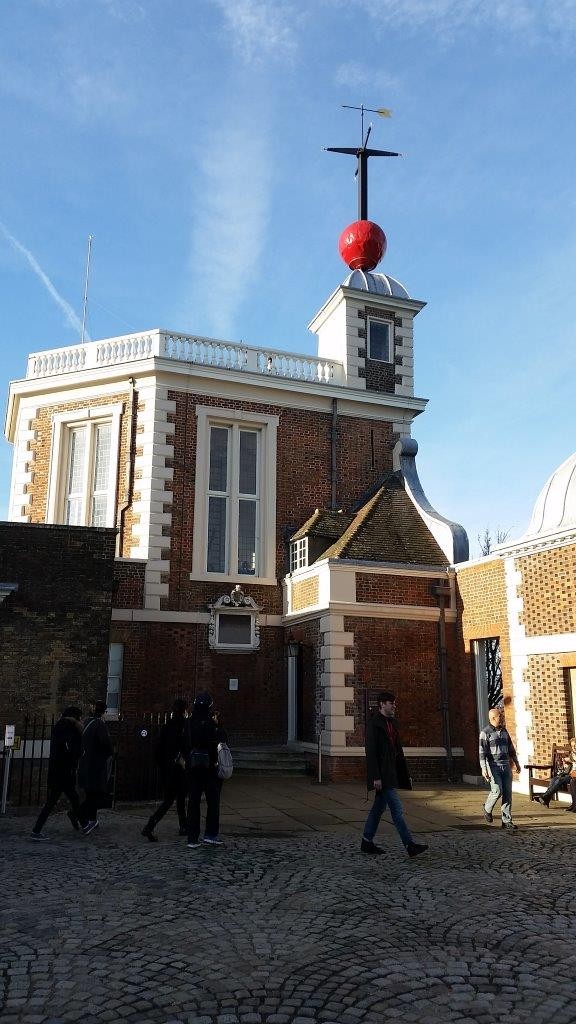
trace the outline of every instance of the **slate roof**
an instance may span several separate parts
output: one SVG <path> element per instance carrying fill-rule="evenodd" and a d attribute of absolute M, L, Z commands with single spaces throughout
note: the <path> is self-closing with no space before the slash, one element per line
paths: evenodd
<path fill-rule="evenodd" d="M 398 473 L 392 473 L 354 515 L 317 510 L 292 539 L 298 539 L 308 534 L 317 534 L 319 522 L 322 529 L 340 529 L 333 542 L 322 554 L 320 558 L 347 559 L 401 563 L 417 565 L 445 566 L 449 564 L 446 556 L 427 527 L 405 490 L 402 475 Z"/>
<path fill-rule="evenodd" d="M 354 514 L 346 514 L 341 510 L 326 510 L 316 509 L 312 516 L 306 522 L 289 540 L 295 541 L 307 536 L 316 536 L 331 540 L 337 540 L 348 527 L 354 519 Z"/>

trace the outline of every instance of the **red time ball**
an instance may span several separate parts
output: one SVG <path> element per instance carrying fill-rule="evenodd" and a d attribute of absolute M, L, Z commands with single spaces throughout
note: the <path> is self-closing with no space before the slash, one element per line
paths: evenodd
<path fill-rule="evenodd" d="M 384 232 L 376 223 L 365 220 L 359 220 L 346 227 L 339 237 L 339 252 L 344 262 L 353 270 L 361 269 L 370 271 L 376 267 L 386 252 L 387 242 Z"/>

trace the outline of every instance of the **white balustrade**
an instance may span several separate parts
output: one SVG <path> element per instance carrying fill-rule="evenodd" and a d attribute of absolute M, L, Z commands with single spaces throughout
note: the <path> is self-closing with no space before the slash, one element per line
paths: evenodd
<path fill-rule="evenodd" d="M 154 357 L 235 371 L 243 371 L 298 381 L 326 384 L 344 384 L 343 363 L 323 360 L 309 356 L 270 349 L 259 349 L 232 342 L 156 330 L 140 334 L 135 334 L 32 354 L 28 358 L 27 378 L 37 378 L 122 364 Z"/>

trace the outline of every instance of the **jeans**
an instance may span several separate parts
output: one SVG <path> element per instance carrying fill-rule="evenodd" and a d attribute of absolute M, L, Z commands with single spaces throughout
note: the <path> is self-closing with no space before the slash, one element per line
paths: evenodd
<path fill-rule="evenodd" d="M 50 814 L 54 809 L 62 793 L 67 797 L 71 805 L 72 811 L 75 817 L 85 824 L 81 811 L 79 798 L 76 791 L 74 778 L 62 779 L 49 783 L 46 802 L 41 810 L 33 829 L 34 834 L 39 834 L 42 830 L 43 826 Z"/>
<path fill-rule="evenodd" d="M 198 842 L 200 831 L 200 809 L 202 794 L 206 796 L 207 809 L 206 813 L 205 836 L 213 839 L 218 837 L 219 828 L 220 798 L 221 786 L 215 770 L 209 768 L 197 767 L 189 770 L 188 784 L 189 788 L 189 794 L 187 824 L 189 842 Z"/>
<path fill-rule="evenodd" d="M 375 792 L 374 801 L 366 821 L 362 838 L 370 842 L 374 839 L 383 813 L 388 805 L 392 820 L 404 845 L 407 846 L 413 842 L 413 838 L 405 821 L 401 802 L 395 789 L 383 789 Z"/>
<path fill-rule="evenodd" d="M 512 791 L 512 773 L 510 767 L 505 765 L 491 765 L 488 770 L 490 774 L 490 792 L 485 802 L 484 808 L 487 813 L 491 813 L 498 799 L 501 798 L 501 812 L 502 822 L 506 824 L 512 821 L 511 811 Z"/>
<path fill-rule="evenodd" d="M 549 802 L 562 786 L 570 781 L 569 777 L 566 773 L 562 775 L 559 775 L 552 778 L 546 790 L 542 795 L 542 799 L 547 802 Z"/>

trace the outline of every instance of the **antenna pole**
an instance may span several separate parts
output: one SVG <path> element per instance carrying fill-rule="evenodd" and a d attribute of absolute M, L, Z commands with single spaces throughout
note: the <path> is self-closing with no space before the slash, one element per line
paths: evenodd
<path fill-rule="evenodd" d="M 87 260 L 86 266 L 85 285 L 83 307 L 82 329 L 81 334 L 81 344 L 84 344 L 85 340 L 85 333 L 87 309 L 89 279 L 90 265 L 92 241 L 92 236 L 91 233 L 88 237 Z"/>

